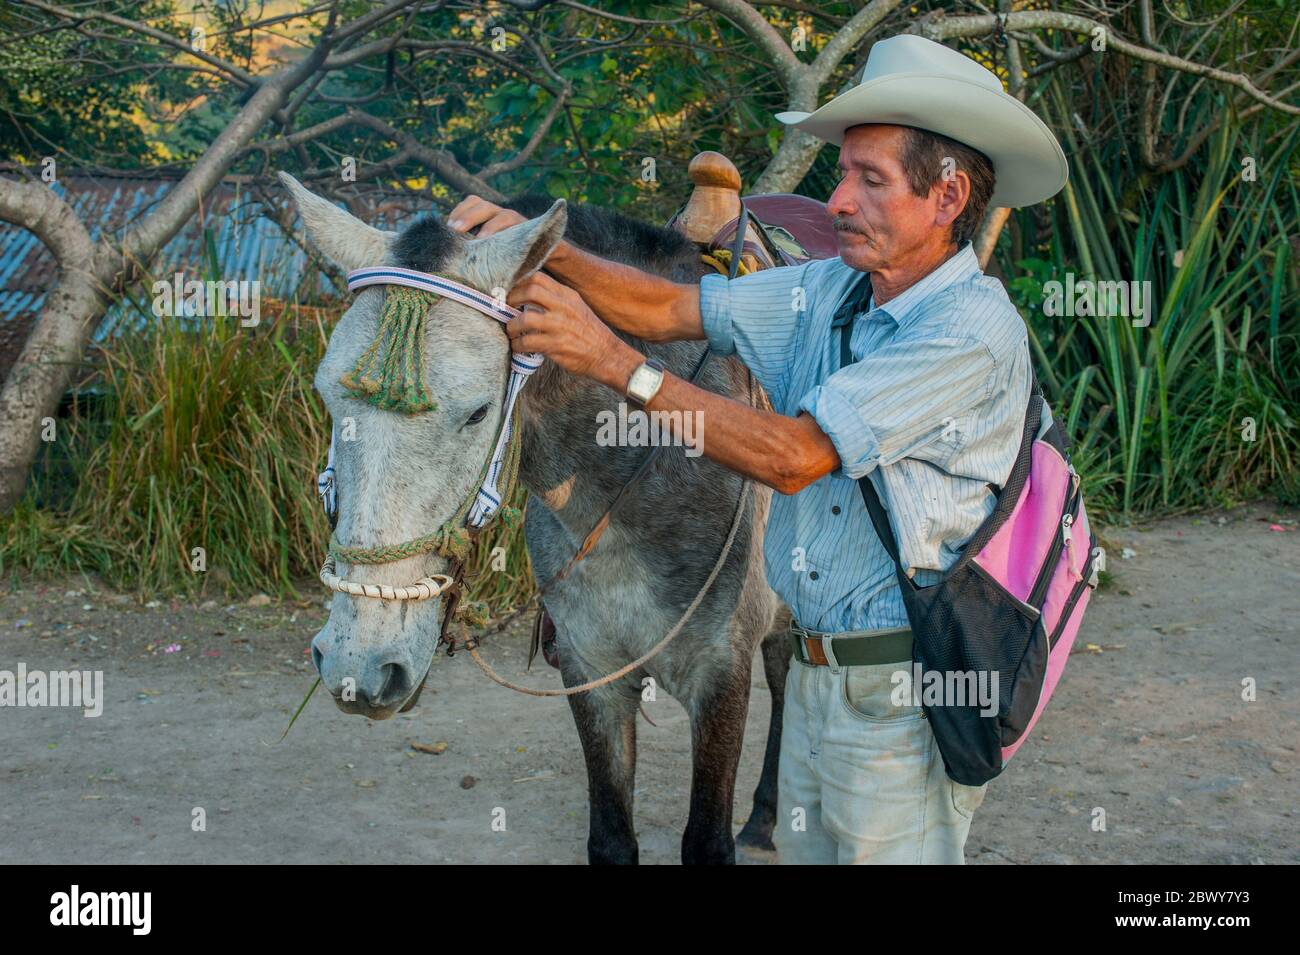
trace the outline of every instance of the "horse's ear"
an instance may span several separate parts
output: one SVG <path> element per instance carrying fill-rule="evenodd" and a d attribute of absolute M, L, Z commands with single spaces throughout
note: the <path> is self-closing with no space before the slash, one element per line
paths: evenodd
<path fill-rule="evenodd" d="M 550 209 L 541 216 L 500 233 L 500 241 L 508 261 L 513 262 L 513 275 L 509 283 L 510 288 L 540 269 L 552 251 L 563 238 L 567 224 L 567 207 L 564 199 L 557 199 Z"/>
<path fill-rule="evenodd" d="M 341 269 L 347 271 L 384 262 L 389 248 L 397 233 L 383 231 L 367 225 L 326 199 L 310 191 L 293 177 L 285 172 L 279 172 L 278 177 L 289 192 L 299 213 L 308 238 L 322 254 Z"/>

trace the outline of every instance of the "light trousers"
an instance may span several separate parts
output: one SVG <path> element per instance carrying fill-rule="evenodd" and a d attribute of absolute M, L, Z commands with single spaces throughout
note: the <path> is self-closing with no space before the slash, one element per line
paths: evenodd
<path fill-rule="evenodd" d="M 965 843 L 974 811 L 984 799 L 986 786 L 965 786 L 948 779 L 931 727 L 920 706 L 894 706 L 892 673 L 910 668 L 910 663 L 835 668 L 805 664 L 796 657 L 790 665 L 784 701 L 784 724 L 780 751 L 778 813 L 774 838 L 781 864 L 963 864 Z"/>

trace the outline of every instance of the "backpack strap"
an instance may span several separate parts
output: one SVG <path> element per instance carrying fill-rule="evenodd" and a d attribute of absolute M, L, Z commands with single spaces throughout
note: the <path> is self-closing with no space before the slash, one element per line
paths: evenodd
<path fill-rule="evenodd" d="M 852 321 L 857 314 L 867 307 L 872 294 L 872 288 L 870 280 L 870 273 L 866 273 L 850 287 L 834 313 L 831 324 L 831 328 L 837 328 L 842 332 L 845 326 L 851 326 Z M 847 337 L 841 335 L 841 367 L 853 362 Z"/>
<path fill-rule="evenodd" d="M 869 475 L 865 475 L 857 480 L 873 526 L 879 539 L 894 563 L 900 583 L 904 582 L 915 590 L 917 586 L 903 570 L 898 545 L 886 512 Z M 854 318 L 866 303 L 871 292 L 870 275 L 866 274 L 849 294 L 831 322 L 839 338 L 839 367 L 843 368 L 853 363 L 850 342 Z"/>

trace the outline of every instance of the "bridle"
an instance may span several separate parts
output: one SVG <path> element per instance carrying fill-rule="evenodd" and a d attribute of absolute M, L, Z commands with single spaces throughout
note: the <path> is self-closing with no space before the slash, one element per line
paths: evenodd
<path fill-rule="evenodd" d="M 518 475 L 521 429 L 515 426 L 517 399 L 529 376 L 544 363 L 544 355 L 511 353 L 511 370 L 501 422 L 493 453 L 482 470 L 478 488 L 436 532 L 391 547 L 363 548 L 343 547 L 333 535 L 319 577 L 333 591 L 366 598 L 419 601 L 445 595 L 447 602 L 437 649 L 445 645 L 449 657 L 459 649 L 467 650 L 485 675 L 502 686 L 533 696 L 570 696 L 607 685 L 641 667 L 670 644 L 702 602 L 725 563 L 737 535 L 752 481 L 744 479 L 724 546 L 703 585 L 670 631 L 644 655 L 599 679 L 560 690 L 543 690 L 518 685 L 499 676 L 477 652 L 482 641 L 501 632 L 531 607 L 592 550 L 633 487 L 648 470 L 664 445 L 654 445 L 574 554 L 549 581 L 534 590 L 530 598 L 478 638 L 448 636 L 453 619 L 481 626 L 487 623 L 486 607 L 460 608 L 465 570 L 473 539 L 499 515 L 507 526 L 518 527 L 519 511 L 507 504 Z M 476 289 L 435 274 L 388 266 L 376 266 L 350 271 L 347 285 L 352 292 L 377 284 L 413 288 L 457 301 L 505 323 L 521 311 Z M 434 551 L 451 562 L 452 575 L 432 574 L 401 588 L 343 580 L 334 572 L 336 556 L 350 563 L 379 565 Z M 333 531 L 337 520 L 337 488 L 334 472 L 334 446 L 332 433 L 326 470 L 317 477 L 318 490 Z M 741 266 L 741 250 L 746 231 L 743 227 L 737 231 L 729 262 L 729 278 L 734 278 Z M 696 384 L 712 353 L 706 346 L 688 380 Z M 410 341 L 422 341 L 422 324 L 403 330 Z M 405 371 L 420 373 L 417 356 Z M 753 376 L 749 374 L 749 403 L 753 405 Z M 361 374 L 359 385 L 373 384 Z M 528 656 L 530 665 L 537 649 L 535 645 Z M 742 199 L 742 222 L 748 212 Z M 379 338 L 385 335 L 382 321 Z"/>
<path fill-rule="evenodd" d="M 506 398 L 492 453 L 480 473 L 475 490 L 439 528 L 430 534 L 394 545 L 370 548 L 343 546 L 333 533 L 319 579 L 333 591 L 359 597 L 417 601 L 444 596 L 459 603 L 463 572 L 474 538 L 499 515 L 508 526 L 516 526 L 520 514 L 507 504 L 517 478 L 521 435 L 514 422 L 518 396 L 529 378 L 544 362 L 542 354 L 512 354 Z M 506 324 L 520 310 L 462 283 L 429 273 L 390 266 L 375 266 L 353 270 L 347 275 L 348 289 L 353 292 L 379 285 L 409 288 L 458 301 Z M 335 573 L 336 560 L 369 565 L 388 563 L 428 553 L 437 553 L 452 562 L 453 574 L 430 574 L 402 588 L 345 580 Z M 338 494 L 334 468 L 334 440 L 332 431 L 326 470 L 319 475 L 316 484 L 333 531 L 337 522 Z M 414 377 L 422 377 L 418 354 L 424 328 L 418 325 L 405 330 Z M 355 386 L 377 395 L 379 384 L 363 374 L 352 375 L 361 382 Z M 440 645 L 446 641 L 447 628 L 456 608 L 451 605 L 445 615 Z M 404 356 L 389 354 L 385 363 L 400 362 Z M 389 348 L 399 347 L 394 335 Z M 473 619 L 481 614 L 472 611 L 468 615 Z M 380 340 L 385 335 L 381 319 Z"/>

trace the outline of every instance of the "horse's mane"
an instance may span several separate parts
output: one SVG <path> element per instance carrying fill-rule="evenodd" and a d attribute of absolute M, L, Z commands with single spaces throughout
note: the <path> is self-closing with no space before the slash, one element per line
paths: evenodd
<path fill-rule="evenodd" d="M 565 238 L 595 255 L 627 264 L 677 281 L 690 282 L 697 280 L 701 271 L 699 253 L 694 243 L 674 230 L 649 224 L 612 210 L 590 205 L 568 203 Z M 441 219 L 425 214 L 400 233 L 393 250 L 395 261 L 404 267 L 437 273 L 447 264 L 453 234 Z M 531 192 L 506 201 L 502 205 L 530 219 L 542 215 L 554 204 L 555 198 Z"/>
<path fill-rule="evenodd" d="M 693 280 L 699 276 L 699 250 L 690 240 L 675 230 L 649 224 L 610 209 L 579 203 L 568 203 L 568 221 L 565 238 L 598 256 L 632 265 L 644 270 L 679 280 Z M 505 206 L 530 219 L 542 214 L 555 202 L 554 198 L 538 194 L 525 194 L 507 202 Z"/>

